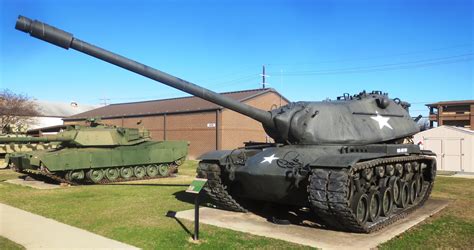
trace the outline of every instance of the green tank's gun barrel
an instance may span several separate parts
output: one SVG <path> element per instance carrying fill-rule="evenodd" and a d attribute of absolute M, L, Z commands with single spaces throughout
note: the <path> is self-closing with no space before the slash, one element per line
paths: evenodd
<path fill-rule="evenodd" d="M 0 137 L 0 143 L 37 143 L 42 142 L 46 143 L 53 142 L 64 142 L 71 141 L 74 139 L 65 136 L 57 135 L 59 136 L 53 135 L 48 135 L 50 136 L 36 137 Z"/>
<path fill-rule="evenodd" d="M 34 37 L 66 49 L 71 48 L 123 68 L 144 76 L 185 92 L 230 109 L 259 121 L 267 126 L 273 127 L 272 116 L 269 112 L 252 107 L 199 86 L 140 63 L 90 44 L 75 38 L 72 34 L 35 20 L 34 21 L 23 16 L 19 16 L 15 28 L 29 34 Z"/>

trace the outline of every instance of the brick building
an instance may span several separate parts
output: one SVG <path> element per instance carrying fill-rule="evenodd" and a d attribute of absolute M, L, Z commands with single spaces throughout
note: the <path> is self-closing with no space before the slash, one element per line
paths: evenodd
<path fill-rule="evenodd" d="M 433 126 L 436 121 L 438 126 L 446 125 L 460 127 L 468 128 L 474 131 L 474 100 L 466 100 L 464 101 L 446 101 L 429 104 L 426 105 L 430 110 L 429 118 L 430 122 L 430 127 L 434 127 Z"/>
<path fill-rule="evenodd" d="M 63 119 L 65 124 L 79 124 L 91 117 L 101 117 L 103 123 L 125 127 L 144 127 L 150 131 L 153 139 L 158 140 L 188 140 L 190 144 L 189 158 L 194 159 L 208 151 L 224 149 L 231 149 L 242 146 L 245 141 L 265 141 L 269 140 L 260 123 L 240 114 L 199 98 L 191 96 L 187 97 L 128 103 L 113 104 L 82 113 Z M 290 102 L 273 88 L 221 93 L 226 96 L 252 106 L 265 110 L 270 110 L 286 104 Z"/>

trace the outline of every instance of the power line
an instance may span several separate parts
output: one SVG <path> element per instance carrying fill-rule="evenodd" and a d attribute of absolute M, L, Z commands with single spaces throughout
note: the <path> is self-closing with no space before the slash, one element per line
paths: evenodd
<path fill-rule="evenodd" d="M 293 63 L 271 64 L 266 64 L 269 66 L 294 66 L 309 65 L 313 65 L 329 63 L 347 62 L 358 61 L 363 61 L 375 59 L 386 58 L 402 56 L 410 55 L 421 54 L 428 52 L 436 51 L 451 50 L 449 49 L 460 48 L 471 47 L 474 45 L 472 44 L 458 44 L 460 45 L 455 45 L 446 47 L 436 48 L 425 50 L 416 51 L 412 52 L 408 52 L 385 55 L 379 55 L 362 58 L 345 59 L 339 60 L 331 60 L 316 62 L 309 62 Z"/>
<path fill-rule="evenodd" d="M 293 76 L 316 75 L 338 74 L 359 73 L 370 72 L 385 71 L 403 69 L 417 68 L 438 65 L 455 63 L 471 61 L 474 59 L 472 57 L 473 53 L 469 53 L 467 54 L 447 57 L 427 59 L 422 60 L 412 61 L 397 63 L 384 64 L 361 67 L 342 68 L 330 69 L 319 70 L 303 71 L 298 71 L 288 72 L 284 74 L 287 76 Z"/>

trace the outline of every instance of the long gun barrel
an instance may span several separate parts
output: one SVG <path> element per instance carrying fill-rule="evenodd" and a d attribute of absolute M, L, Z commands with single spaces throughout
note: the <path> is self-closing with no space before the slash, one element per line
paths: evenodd
<path fill-rule="evenodd" d="M 93 45 L 89 44 L 74 37 L 72 34 L 35 20 L 34 21 L 23 16 L 19 16 L 15 28 L 29 34 L 34 37 L 66 49 L 71 48 L 123 68 L 144 76 L 185 92 L 250 117 L 260 122 L 269 127 L 273 127 L 272 116 L 269 112 L 252 107 L 221 95 L 217 93 L 194 84 L 153 68 Z"/>
<path fill-rule="evenodd" d="M 31 143 L 46 142 L 44 143 L 53 142 L 62 142 L 71 141 L 74 139 L 67 137 L 63 136 L 59 136 L 51 135 L 50 136 L 36 137 L 0 137 L 0 143 Z"/>

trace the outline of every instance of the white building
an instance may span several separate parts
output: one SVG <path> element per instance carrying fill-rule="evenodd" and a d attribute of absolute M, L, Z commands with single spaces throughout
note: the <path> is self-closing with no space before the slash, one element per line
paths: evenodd
<path fill-rule="evenodd" d="M 35 101 L 38 107 L 39 111 L 41 115 L 35 118 L 35 122 L 27 129 L 34 129 L 38 128 L 49 127 L 63 124 L 63 118 L 91 110 L 100 107 L 97 105 L 85 105 L 79 104 L 75 102 L 67 103 L 56 102 L 44 101 Z"/>
<path fill-rule="evenodd" d="M 469 129 L 451 126 L 442 126 L 432 129 L 426 130 L 415 135 L 414 138 L 416 143 L 420 143 L 424 149 L 430 150 L 437 154 L 437 166 L 438 170 L 470 173 L 474 173 L 474 131 Z"/>

